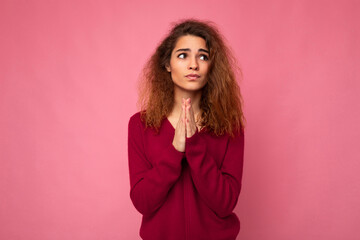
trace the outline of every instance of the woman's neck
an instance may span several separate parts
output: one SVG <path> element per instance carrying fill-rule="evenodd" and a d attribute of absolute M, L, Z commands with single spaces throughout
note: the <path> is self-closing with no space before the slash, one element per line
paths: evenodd
<path fill-rule="evenodd" d="M 171 115 L 178 118 L 180 116 L 182 103 L 182 98 L 187 99 L 187 98 L 191 98 L 191 104 L 196 120 L 200 115 L 201 111 L 200 106 L 201 95 L 201 91 L 185 91 L 181 89 L 174 89 L 174 105 L 172 111 L 170 115 Z"/>

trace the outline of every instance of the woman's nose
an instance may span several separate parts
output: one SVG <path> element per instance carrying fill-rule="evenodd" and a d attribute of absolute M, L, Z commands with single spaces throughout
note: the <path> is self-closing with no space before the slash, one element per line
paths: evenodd
<path fill-rule="evenodd" d="M 199 70 L 198 69 L 198 64 L 196 59 L 195 58 L 191 58 L 189 65 L 189 69 Z"/>

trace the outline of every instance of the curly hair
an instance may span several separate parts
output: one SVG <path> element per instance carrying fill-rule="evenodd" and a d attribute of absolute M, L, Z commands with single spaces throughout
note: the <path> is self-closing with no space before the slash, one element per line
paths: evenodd
<path fill-rule="evenodd" d="M 202 111 L 199 125 L 217 136 L 228 134 L 233 137 L 235 132 L 243 131 L 245 118 L 243 114 L 242 103 L 243 102 L 239 87 L 236 80 L 235 73 L 242 77 L 241 69 L 238 66 L 235 58 L 226 44 L 223 37 L 215 26 L 211 21 L 202 21 L 192 18 L 173 23 L 173 27 L 165 38 L 160 43 L 153 54 L 146 63 L 142 71 L 139 84 L 139 99 L 138 103 L 141 109 L 141 118 L 146 127 L 152 127 L 158 132 L 162 122 L 172 111 L 174 104 L 174 85 L 170 73 L 166 71 L 166 65 L 170 62 L 171 54 L 180 36 L 191 35 L 200 37 L 204 39 L 210 52 L 210 64 L 207 76 L 208 80 L 206 84 L 202 89 L 202 93 L 200 103 L 200 108 Z"/>

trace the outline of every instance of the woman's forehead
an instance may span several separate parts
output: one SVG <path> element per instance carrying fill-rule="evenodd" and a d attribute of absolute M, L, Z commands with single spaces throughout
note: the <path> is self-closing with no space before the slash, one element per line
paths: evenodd
<path fill-rule="evenodd" d="M 207 50 L 207 51 L 209 50 L 206 45 L 206 41 L 202 38 L 197 36 L 191 35 L 187 35 L 179 37 L 175 45 L 174 50 L 175 51 L 177 51 L 179 49 L 188 49 L 191 51 L 196 50 L 194 51 L 198 51 L 200 49 Z"/>

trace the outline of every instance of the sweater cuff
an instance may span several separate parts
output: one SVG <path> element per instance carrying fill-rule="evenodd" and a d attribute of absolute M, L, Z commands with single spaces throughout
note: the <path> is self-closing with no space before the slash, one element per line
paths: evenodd
<path fill-rule="evenodd" d="M 201 133 L 197 130 L 194 135 L 189 138 L 186 138 L 186 142 L 185 144 L 187 149 L 185 153 L 186 157 L 192 157 L 202 153 L 206 152 L 206 143 Z"/>
<path fill-rule="evenodd" d="M 165 151 L 169 153 L 168 154 L 173 158 L 176 159 L 180 159 L 181 162 L 182 158 L 186 155 L 184 154 L 186 153 L 178 151 L 173 145 L 174 144 L 170 143 Z"/>
<path fill-rule="evenodd" d="M 187 143 L 191 144 L 196 143 L 199 139 L 199 135 L 200 135 L 198 130 L 196 127 L 196 132 L 190 137 L 188 138 L 187 136 L 186 140 L 186 144 L 189 144 Z"/>

